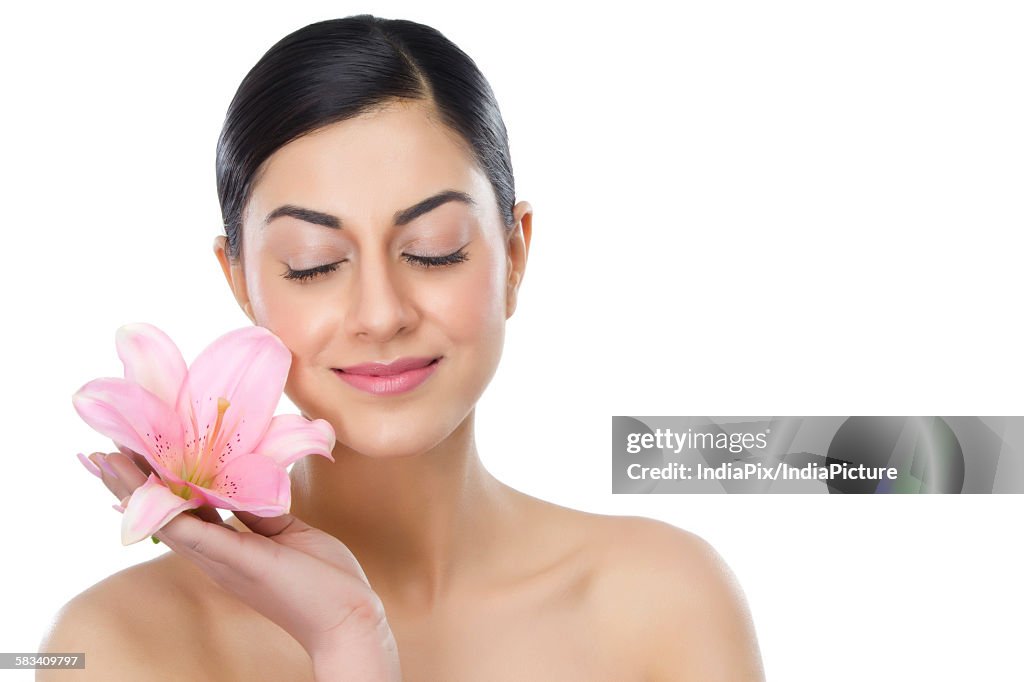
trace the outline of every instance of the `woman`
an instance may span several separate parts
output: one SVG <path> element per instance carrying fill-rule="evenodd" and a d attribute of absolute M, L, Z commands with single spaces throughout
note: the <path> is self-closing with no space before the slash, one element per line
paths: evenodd
<path fill-rule="evenodd" d="M 506 132 L 491 90 L 471 59 L 433 29 L 410 22 L 360 16 L 309 25 L 277 43 L 246 76 L 230 106 L 217 150 L 218 188 L 226 229 L 213 248 L 233 294 L 252 322 L 279 335 L 293 355 L 286 392 L 306 417 L 328 419 L 337 435 L 333 461 L 309 456 L 292 467 L 293 513 L 270 520 L 241 512 L 225 524 L 213 509 L 179 515 L 155 535 L 174 551 L 116 574 L 77 596 L 63 610 L 42 649 L 86 652 L 86 679 L 341 680 L 761 680 L 763 675 L 749 614 L 728 570 L 709 546 L 691 534 L 649 518 L 596 516 L 543 502 L 504 485 L 484 469 L 473 441 L 475 404 L 495 372 L 526 265 L 532 227 L 532 207 L 516 201 Z M 121 501 L 145 480 L 149 468 L 141 455 L 128 452 L 92 455 L 108 487 Z"/>

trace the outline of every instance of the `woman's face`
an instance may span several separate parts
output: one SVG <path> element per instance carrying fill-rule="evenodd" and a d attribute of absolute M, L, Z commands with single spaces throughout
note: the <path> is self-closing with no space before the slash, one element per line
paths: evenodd
<path fill-rule="evenodd" d="M 529 204 L 515 206 L 516 228 L 509 234 L 502 224 L 493 189 L 458 136 L 441 124 L 424 104 L 404 102 L 317 130 L 282 147 L 267 160 L 256 182 L 244 219 L 241 264 L 227 261 L 224 236 L 214 246 L 236 298 L 256 324 L 268 328 L 283 340 L 294 355 L 285 392 L 307 417 L 327 419 L 334 427 L 339 442 L 367 456 L 399 456 L 421 453 L 440 443 L 465 420 L 494 374 L 502 351 L 505 320 L 512 314 L 526 259 L 531 221 Z M 386 379 L 338 372 L 365 363 L 389 363 L 402 359 L 439 359 L 432 367 Z"/>

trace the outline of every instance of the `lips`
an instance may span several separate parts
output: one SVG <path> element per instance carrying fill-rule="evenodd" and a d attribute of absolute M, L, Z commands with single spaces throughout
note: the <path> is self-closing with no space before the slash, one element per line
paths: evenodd
<path fill-rule="evenodd" d="M 440 359 L 436 357 L 409 357 L 407 358 L 400 358 L 390 363 L 377 363 L 373 362 L 360 364 L 342 368 L 337 370 L 347 374 L 369 376 L 394 376 L 411 370 L 423 368 Z"/>
<path fill-rule="evenodd" d="M 442 358 L 402 358 L 389 364 L 367 363 L 333 370 L 335 374 L 349 385 L 364 392 L 379 396 L 387 396 L 405 393 L 411 391 L 424 382 L 433 374 Z"/>

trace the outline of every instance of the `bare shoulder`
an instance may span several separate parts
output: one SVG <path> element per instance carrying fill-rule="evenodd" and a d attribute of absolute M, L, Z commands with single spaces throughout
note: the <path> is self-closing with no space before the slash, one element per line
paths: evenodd
<path fill-rule="evenodd" d="M 765 678 L 752 621 L 743 593 L 731 570 L 716 550 L 698 535 L 658 520 L 633 516 L 595 516 L 590 521 L 596 536 L 599 566 L 595 573 L 594 598 L 606 621 L 616 630 L 617 642 L 649 664 L 648 675 L 650 680 L 688 680 L 760 682 Z"/>
<path fill-rule="evenodd" d="M 195 682 L 238 680 L 253 682 L 284 679 L 301 680 L 312 678 L 309 658 L 299 644 L 278 626 L 222 590 L 194 565 L 170 551 L 155 559 L 129 567 L 97 583 L 69 601 L 58 613 L 39 651 L 85 651 L 87 668 L 93 676 L 75 677 L 82 680 L 191 680 Z M 37 681 L 62 680 L 61 671 L 44 671 L 55 675 L 37 677 Z"/>
<path fill-rule="evenodd" d="M 190 630 L 188 623 L 195 614 L 194 608 L 165 560 L 155 559 L 122 570 L 93 585 L 68 601 L 55 616 L 39 647 L 39 652 L 84 652 L 86 664 L 85 671 L 38 670 L 37 680 L 62 680 L 73 674 L 77 680 L 145 679 L 150 680 L 179 679 L 169 660 L 174 651 L 181 651 Z M 180 599 L 169 599 L 176 592 Z"/>

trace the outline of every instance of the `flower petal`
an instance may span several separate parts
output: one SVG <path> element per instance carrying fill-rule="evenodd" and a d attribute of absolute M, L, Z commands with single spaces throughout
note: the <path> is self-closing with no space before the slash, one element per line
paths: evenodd
<path fill-rule="evenodd" d="M 332 451 L 336 440 L 334 430 L 330 423 L 322 419 L 311 421 L 300 415 L 292 414 L 274 416 L 264 436 L 254 449 L 255 453 L 269 457 L 284 467 L 305 456 L 314 454 L 324 456 L 333 461 Z"/>
<path fill-rule="evenodd" d="M 176 408 L 184 426 L 186 452 L 201 452 L 216 423 L 218 412 L 218 398 L 224 398 L 229 402 L 213 452 L 214 457 L 225 454 L 225 460 L 238 452 L 249 453 L 265 432 L 281 398 L 291 362 L 291 353 L 281 340 L 268 330 L 257 326 L 232 331 L 215 340 L 193 362 L 179 396 Z M 203 462 L 202 467 L 211 473 L 217 468 L 213 463 Z M 196 462 L 188 462 L 190 471 Z"/>
<path fill-rule="evenodd" d="M 152 325 L 144 323 L 135 323 L 122 326 L 116 332 L 115 339 L 118 354 L 124 365 L 126 380 L 139 384 L 173 408 L 176 404 L 178 394 L 187 374 L 187 366 L 178 348 L 164 332 Z"/>
<path fill-rule="evenodd" d="M 175 483 L 181 483 L 183 451 L 182 425 L 176 413 L 166 404 L 140 385 L 118 378 L 101 378 L 88 382 L 72 396 L 73 405 L 80 416 L 93 429 L 143 456 L 160 476 Z"/>
<path fill-rule="evenodd" d="M 187 500 L 174 494 L 156 475 L 151 473 L 146 482 L 132 493 L 125 508 L 122 524 L 122 545 L 133 544 L 155 533 L 181 512 L 201 506 L 203 500 L 195 498 Z"/>
<path fill-rule="evenodd" d="M 194 492 L 193 497 L 204 497 L 206 503 L 213 506 L 234 511 L 248 511 L 261 516 L 277 516 L 289 511 L 291 502 L 290 479 L 286 470 L 271 458 L 252 453 L 234 457 L 216 476 L 207 489 L 191 483 L 185 482 Z"/>

